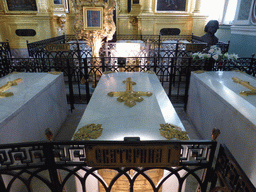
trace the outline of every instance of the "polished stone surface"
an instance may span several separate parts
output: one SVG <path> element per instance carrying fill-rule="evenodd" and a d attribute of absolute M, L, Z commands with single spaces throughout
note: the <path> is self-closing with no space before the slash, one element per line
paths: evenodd
<path fill-rule="evenodd" d="M 122 73 L 118 73 L 104 74 L 101 78 L 77 128 L 77 130 L 85 125 L 93 123 L 98 124 L 102 124 L 103 131 L 98 140 L 123 140 L 124 137 L 139 137 L 143 140 L 165 140 L 165 138 L 161 136 L 159 132 L 160 124 L 170 123 L 179 127 L 185 131 L 185 129 L 176 112 L 164 90 L 155 74 L 124 72 Z M 126 85 L 122 82 L 129 77 L 137 84 L 133 86 L 133 91 L 149 91 L 154 94 L 149 97 L 145 96 L 143 101 L 130 108 L 122 103 L 118 102 L 116 98 L 107 96 L 108 92 L 117 91 L 126 91 Z"/>
<path fill-rule="evenodd" d="M 256 140 L 256 120 L 255 116 L 256 112 L 256 95 L 245 96 L 238 94 L 242 91 L 251 91 L 240 84 L 233 82 L 232 77 L 236 77 L 242 80 L 250 82 L 251 85 L 256 87 L 256 80 L 255 78 L 244 73 L 232 71 L 224 72 L 221 71 L 217 72 L 209 72 L 198 74 L 192 72 L 191 76 L 189 94 L 187 109 L 187 113 L 192 122 L 203 139 L 210 139 L 211 132 L 214 127 L 220 129 L 221 133 L 218 139 L 218 143 L 225 143 L 242 168 L 254 184 L 256 184 L 256 169 L 255 165 L 256 161 L 256 153 L 254 149 Z"/>
<path fill-rule="evenodd" d="M 0 86 L 5 85 L 8 81 L 12 81 L 20 77 L 23 81 L 16 86 L 12 86 L 7 92 L 14 92 L 13 96 L 4 98 L 0 98 L 0 143 L 11 143 L 31 141 L 39 141 L 46 140 L 44 133 L 45 129 L 50 128 L 55 135 L 64 122 L 68 112 L 68 108 L 65 91 L 63 74 L 55 75 L 44 73 L 17 73 L 8 75 L 0 79 Z"/>

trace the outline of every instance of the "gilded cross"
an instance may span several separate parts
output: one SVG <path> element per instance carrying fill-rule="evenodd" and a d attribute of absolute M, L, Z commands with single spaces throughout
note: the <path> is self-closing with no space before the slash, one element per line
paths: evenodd
<path fill-rule="evenodd" d="M 252 91 L 241 91 L 240 94 L 245 96 L 252 95 L 256 95 L 256 87 L 255 87 L 251 85 L 250 84 L 248 81 L 244 81 L 236 77 L 234 77 L 232 78 L 233 82 L 238 83 L 251 90 Z"/>
<path fill-rule="evenodd" d="M 111 97 L 118 97 L 117 100 L 117 101 L 122 102 L 127 106 L 132 107 L 137 104 L 136 103 L 136 102 L 140 102 L 144 100 L 141 96 L 148 96 L 148 97 L 152 95 L 152 93 L 148 91 L 139 91 L 137 92 L 133 91 L 133 85 L 136 85 L 136 83 L 132 81 L 131 77 L 129 77 L 124 81 L 122 82 L 126 84 L 126 91 L 122 92 L 110 92 L 107 94 Z"/>
<path fill-rule="evenodd" d="M 15 95 L 11 92 L 3 92 L 7 90 L 12 86 L 14 86 L 23 81 L 22 80 L 21 78 L 20 78 L 18 78 L 12 81 L 9 81 L 4 85 L 0 87 L 0 98 L 2 98 L 11 96 Z"/>

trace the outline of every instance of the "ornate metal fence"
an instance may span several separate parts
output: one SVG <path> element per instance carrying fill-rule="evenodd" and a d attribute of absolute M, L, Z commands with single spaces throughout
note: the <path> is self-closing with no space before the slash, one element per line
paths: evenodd
<path fill-rule="evenodd" d="M 144 72 L 151 71 L 155 72 L 166 92 L 173 104 L 186 105 L 186 101 L 188 96 L 188 90 L 191 71 L 202 70 L 238 70 L 243 71 L 253 76 L 255 76 L 256 71 L 255 58 L 239 58 L 237 62 L 229 63 L 212 63 L 206 60 L 198 62 L 192 61 L 191 57 L 133 57 L 123 58 L 122 63 L 120 63 L 118 57 L 109 57 L 93 58 L 89 57 L 84 59 L 74 58 L 16 58 L 4 59 L 3 62 L 4 70 L 2 70 L 0 76 L 4 76 L 14 71 L 21 72 L 40 72 L 59 71 L 63 72 L 66 84 L 67 97 L 72 109 L 74 108 L 74 103 L 88 103 L 88 102 L 93 91 L 93 84 L 97 84 L 102 73 L 107 71 L 124 72 Z M 97 65 L 95 65 L 94 61 L 98 61 Z"/>
<path fill-rule="evenodd" d="M 196 182 L 200 191 L 206 191 L 216 147 L 216 141 L 66 141 L 64 142 L 47 142 L 11 144 L 0 145 L 0 189 L 2 192 L 13 191 L 26 191 L 30 192 L 36 190 L 57 192 L 61 192 L 71 188 L 71 191 L 76 191 L 77 188 L 84 192 L 89 190 L 89 185 L 94 182 L 99 183 L 101 190 L 107 192 L 116 191 L 121 180 L 123 190 L 132 192 L 137 186 L 141 186 L 141 179 L 147 183 L 150 191 L 159 192 L 164 185 L 169 188 L 174 187 L 167 183 L 172 176 L 178 184 L 178 192 L 185 188 L 186 182 L 191 179 Z M 156 169 L 160 170 L 160 177 L 156 180 L 150 177 L 150 173 Z M 103 175 L 100 176 L 100 171 L 107 169 L 108 174 L 113 175 L 110 180 Z M 144 190 L 147 185 L 143 185 Z"/>
<path fill-rule="evenodd" d="M 256 190 L 256 189 L 248 178 L 226 146 L 223 144 L 221 144 L 219 150 L 219 155 L 218 153 L 217 161 L 215 166 L 214 175 L 211 186 L 211 190 L 212 192 L 223 191 L 231 192 L 235 191 L 248 192 L 255 192 Z"/>
<path fill-rule="evenodd" d="M 12 57 L 10 49 L 9 43 L 8 41 L 6 42 L 0 42 L 0 77 L 4 76 L 6 74 L 6 70 L 8 70 L 8 66 L 6 62 L 7 57 L 8 58 L 11 58 Z"/>

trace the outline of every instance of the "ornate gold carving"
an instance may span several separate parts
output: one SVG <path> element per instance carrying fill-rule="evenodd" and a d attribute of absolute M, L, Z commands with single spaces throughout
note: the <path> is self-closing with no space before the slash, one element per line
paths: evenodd
<path fill-rule="evenodd" d="M 105 37 L 107 41 L 112 40 L 114 34 L 116 30 L 116 28 L 115 24 L 113 20 L 113 11 L 115 8 L 116 0 L 109 0 L 108 3 L 105 2 L 101 0 L 77 0 L 75 4 L 76 17 L 74 27 L 78 39 L 83 39 L 87 41 L 88 46 L 92 48 L 92 57 L 99 57 L 99 51 L 102 45 L 102 41 Z M 101 30 L 86 30 L 84 29 L 83 20 L 83 8 L 84 6 L 91 7 L 103 7 L 103 29 Z"/>
<path fill-rule="evenodd" d="M 117 100 L 117 101 L 122 102 L 124 102 L 125 105 L 129 107 L 134 107 L 132 106 L 136 105 L 136 102 L 140 102 L 144 100 L 141 96 L 148 96 L 148 97 L 152 95 L 152 93 L 148 91 L 147 92 L 139 91 L 137 92 L 133 91 L 133 85 L 136 85 L 136 83 L 132 81 L 131 77 L 129 77 L 126 79 L 127 80 L 122 82 L 126 84 L 126 91 L 124 92 L 110 92 L 109 91 L 108 96 L 113 97 L 118 97 Z"/>
<path fill-rule="evenodd" d="M 199 70 L 197 71 L 193 71 L 193 73 L 199 74 L 207 72 L 203 70 Z"/>
<path fill-rule="evenodd" d="M 187 133 L 188 132 L 183 131 L 177 126 L 167 123 L 168 124 L 160 124 L 160 128 L 161 127 L 159 130 L 161 135 L 167 139 L 169 140 L 172 139 L 185 140 L 189 140 Z"/>
<path fill-rule="evenodd" d="M 57 17 L 57 19 L 58 29 L 57 29 L 60 34 L 63 30 L 65 33 L 64 27 L 65 29 L 66 19 L 66 14 L 63 14 Z"/>
<path fill-rule="evenodd" d="M 241 91 L 239 94 L 246 96 L 251 95 L 256 95 L 256 87 L 255 87 L 251 85 L 250 84 L 248 81 L 244 81 L 236 77 L 234 77 L 232 78 L 233 82 L 240 84 L 247 88 L 251 90 L 252 91 Z"/>
<path fill-rule="evenodd" d="M 20 78 L 18 78 L 12 81 L 9 81 L 4 85 L 0 87 L 0 98 L 2 98 L 11 96 L 15 95 L 11 92 L 3 92 L 7 90 L 12 86 L 18 85 L 18 83 L 22 82 L 22 79 Z"/>
<path fill-rule="evenodd" d="M 73 139 L 73 140 L 78 141 L 94 139 L 96 139 L 101 136 L 103 129 L 101 126 L 103 125 L 101 124 L 90 124 L 86 125 L 82 127 L 74 134 Z"/>

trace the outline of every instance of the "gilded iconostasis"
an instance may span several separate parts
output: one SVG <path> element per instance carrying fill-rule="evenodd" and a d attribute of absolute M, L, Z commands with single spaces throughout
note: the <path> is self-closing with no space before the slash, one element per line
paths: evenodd
<path fill-rule="evenodd" d="M 65 34 L 75 34 L 74 26 L 77 13 L 77 4 L 81 3 L 90 2 L 92 7 L 101 8 L 97 6 L 101 1 L 109 4 L 110 0 L 18 0 L 2 0 L 0 3 L 0 20 L 1 24 L 0 33 L 0 41 L 6 41 L 7 38 L 12 49 L 27 49 L 27 42 L 33 42 L 58 36 Z M 207 16 L 200 14 L 200 6 L 201 0 L 183 0 L 179 1 L 169 0 L 116 0 L 114 7 L 114 19 L 116 27 L 116 34 L 159 35 L 162 28 L 179 28 L 181 32 L 180 35 L 189 35 L 194 34 L 200 36 L 204 34 L 204 27 L 206 22 Z"/>

